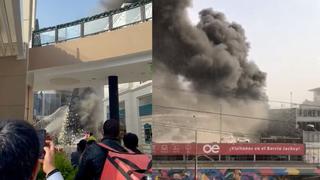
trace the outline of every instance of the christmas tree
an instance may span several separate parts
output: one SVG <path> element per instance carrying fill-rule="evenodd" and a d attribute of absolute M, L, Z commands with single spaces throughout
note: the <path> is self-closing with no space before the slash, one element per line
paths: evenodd
<path fill-rule="evenodd" d="M 79 88 L 77 88 L 73 90 L 72 96 L 70 100 L 70 102 L 68 106 L 68 110 L 67 112 L 66 119 L 63 123 L 62 130 L 60 134 L 59 141 L 60 144 L 67 145 L 71 145 L 76 139 L 78 137 L 82 134 L 83 131 L 81 127 L 80 121 L 80 117 L 78 113 L 79 109 L 80 98 L 79 97 Z"/>

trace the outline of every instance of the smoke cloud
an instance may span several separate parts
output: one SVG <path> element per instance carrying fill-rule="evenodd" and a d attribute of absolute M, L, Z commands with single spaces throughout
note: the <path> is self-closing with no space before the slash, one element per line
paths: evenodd
<path fill-rule="evenodd" d="M 98 128 L 98 127 L 104 119 L 103 120 L 103 115 L 101 107 L 102 107 L 102 102 L 103 104 L 101 97 L 99 98 L 93 88 L 85 88 L 83 92 L 80 95 L 80 99 L 78 113 L 79 113 L 81 126 L 84 130 L 89 131 L 95 134 L 95 135 L 99 135 Z"/>
<path fill-rule="evenodd" d="M 196 27 L 192 25 L 187 18 L 186 8 L 190 5 L 190 0 L 163 0 L 154 2 L 154 29 L 154 61 L 156 67 L 160 63 L 164 64 L 169 71 L 174 74 L 183 76 L 192 83 L 194 90 L 201 92 L 209 93 L 217 97 L 231 97 L 243 99 L 262 99 L 266 98 L 263 88 L 265 84 L 266 74 L 260 70 L 253 62 L 249 62 L 247 58 L 249 47 L 243 28 L 239 24 L 232 22 L 228 22 L 223 14 L 210 9 L 203 10 L 199 13 L 200 17 L 200 21 Z"/>
<path fill-rule="evenodd" d="M 44 128 L 44 126 L 46 130 L 51 136 L 56 137 L 60 132 L 62 128 L 62 125 L 66 118 L 66 115 L 69 110 L 68 106 L 64 105 L 66 106 L 62 106 L 55 111 L 55 112 L 48 116 L 43 117 L 36 125 L 37 128 Z"/>
<path fill-rule="evenodd" d="M 153 62 L 155 71 L 153 77 L 153 100 L 154 108 L 153 115 L 154 129 L 154 142 L 194 142 L 196 132 L 198 142 L 217 142 L 228 137 L 248 139 L 252 142 L 258 142 L 260 135 L 269 123 L 260 119 L 268 117 L 265 90 L 266 73 L 260 71 L 256 64 L 248 60 L 249 43 L 247 41 L 244 30 L 239 24 L 227 21 L 225 15 L 212 9 L 202 10 L 199 14 L 200 20 L 196 27 L 190 23 L 186 9 L 190 6 L 191 0 L 160 0 L 152 2 L 154 6 L 153 25 Z M 229 117 L 225 114 L 238 115 Z M 256 118 L 244 118 L 242 117 L 258 117 Z"/>
<path fill-rule="evenodd" d="M 123 3 L 125 3 L 126 0 L 100 0 L 100 7 L 101 5 L 104 9 L 104 11 L 108 11 L 116 9 L 119 9 Z"/>

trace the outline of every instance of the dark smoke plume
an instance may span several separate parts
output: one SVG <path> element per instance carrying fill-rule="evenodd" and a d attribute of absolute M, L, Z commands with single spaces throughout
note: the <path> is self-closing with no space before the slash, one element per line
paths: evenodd
<path fill-rule="evenodd" d="M 265 85 L 266 74 L 260 71 L 258 67 L 247 59 L 249 47 L 243 28 L 238 24 L 233 22 L 231 23 L 227 21 L 223 13 L 217 12 L 211 9 L 205 9 L 200 12 L 200 21 L 197 26 L 193 26 L 189 21 L 186 9 L 190 4 L 190 0 L 158 0 L 154 2 L 154 14 L 153 37 L 154 61 L 156 68 L 159 64 L 164 64 L 170 72 L 176 75 L 181 75 L 191 82 L 195 91 L 209 93 L 214 96 L 224 98 L 228 97 L 232 98 L 251 99 L 262 99 L 266 98 L 263 88 Z"/>

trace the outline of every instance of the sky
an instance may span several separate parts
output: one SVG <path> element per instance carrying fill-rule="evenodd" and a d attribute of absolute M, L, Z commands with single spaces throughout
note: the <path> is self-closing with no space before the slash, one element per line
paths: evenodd
<path fill-rule="evenodd" d="M 254 61 L 259 67 L 263 71 L 267 73 L 267 78 L 266 91 L 269 99 L 272 100 L 290 102 L 290 92 L 292 92 L 292 102 L 302 103 L 306 99 L 312 100 L 313 96 L 309 90 L 320 86 L 320 48 L 319 44 L 320 40 L 320 0 L 267 0 L 194 0 L 192 8 L 188 10 L 191 21 L 195 24 L 198 22 L 198 12 L 205 8 L 211 8 L 224 13 L 229 21 L 233 21 L 242 25 L 246 32 L 247 39 L 250 44 L 249 60 Z"/>
<path fill-rule="evenodd" d="M 96 14 L 97 14 L 102 11 L 99 7 L 99 0 L 37 0 L 37 5 L 36 16 L 39 20 L 40 29 L 41 28 L 47 27 L 69 22 L 80 19 L 84 17 L 90 16 Z"/>

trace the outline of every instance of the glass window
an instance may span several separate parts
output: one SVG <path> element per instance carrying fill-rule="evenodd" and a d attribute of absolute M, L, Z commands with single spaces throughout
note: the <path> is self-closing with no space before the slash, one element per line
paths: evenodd
<path fill-rule="evenodd" d="M 211 161 L 209 162 L 215 161 L 219 161 L 219 156 L 215 155 L 209 156 L 203 155 L 205 156 L 198 156 L 198 160 L 201 161 Z M 186 159 L 188 159 L 187 157 Z"/>
<path fill-rule="evenodd" d="M 222 155 L 221 158 L 221 160 L 226 161 L 252 161 L 254 160 L 254 156 L 252 155 Z"/>
<path fill-rule="evenodd" d="M 120 122 L 124 129 L 126 129 L 126 124 L 125 122 L 126 118 L 125 103 L 126 102 L 122 101 L 120 102 L 119 103 L 119 116 Z"/>
<path fill-rule="evenodd" d="M 139 116 L 145 116 L 152 115 L 152 95 L 150 94 L 151 95 L 147 95 L 139 98 Z"/>
<path fill-rule="evenodd" d="M 144 125 L 144 130 L 145 142 L 146 144 L 150 144 L 152 141 L 152 130 L 151 125 L 147 123 L 147 124 Z"/>
<path fill-rule="evenodd" d="M 302 156 L 298 156 L 294 155 L 290 157 L 290 161 L 303 161 L 303 157 Z"/>
<path fill-rule="evenodd" d="M 178 160 L 182 161 L 184 159 L 182 155 L 178 156 L 159 156 L 156 155 L 152 156 L 153 161 L 154 160 L 163 161 L 180 161 Z"/>
<path fill-rule="evenodd" d="M 256 155 L 256 161 L 287 161 L 289 160 L 287 155 Z"/>

